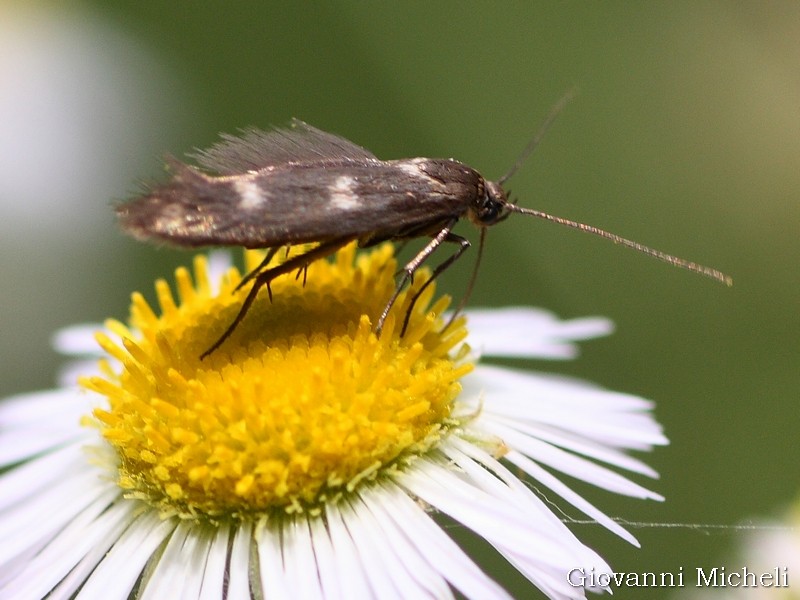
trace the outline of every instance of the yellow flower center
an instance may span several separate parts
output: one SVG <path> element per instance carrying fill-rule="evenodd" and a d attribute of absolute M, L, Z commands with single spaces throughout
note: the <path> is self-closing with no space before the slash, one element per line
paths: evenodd
<path fill-rule="evenodd" d="M 272 281 L 273 303 L 264 290 L 229 339 L 206 359 L 199 358 L 231 324 L 248 289 L 233 291 L 241 275 L 231 268 L 216 295 L 211 292 L 205 257 L 195 257 L 194 282 L 186 269 L 176 270 L 178 303 L 163 279 L 156 284 L 160 315 L 137 293 L 132 296 L 131 328 L 112 320 L 106 325 L 123 340 L 121 346 L 102 332 L 97 340 L 117 364 L 104 363 L 104 376 L 84 380 L 82 385 L 107 397 L 109 407 L 93 411 L 102 433 L 118 454 L 118 484 L 132 497 L 143 499 L 168 514 L 239 518 L 280 511 L 319 511 L 321 504 L 353 490 L 361 482 L 389 475 L 435 445 L 453 424 L 449 414 L 460 387 L 457 380 L 473 368 L 463 360 L 465 331 L 462 319 L 445 329 L 440 315 L 450 301 L 446 297 L 432 303 L 434 285 L 425 290 L 411 313 L 407 332 L 400 338 L 399 330 L 411 298 L 428 276 L 420 274 L 392 311 L 379 338 L 372 325 L 393 291 L 397 267 L 390 244 L 355 259 L 354 245 L 339 252 L 333 262 L 317 261 L 309 266 L 307 276 L 284 275 Z M 247 266 L 254 269 L 264 253 L 247 252 Z"/>

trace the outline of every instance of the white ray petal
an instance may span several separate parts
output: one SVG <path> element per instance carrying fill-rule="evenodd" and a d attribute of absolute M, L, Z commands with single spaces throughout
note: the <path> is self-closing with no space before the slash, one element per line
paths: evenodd
<path fill-rule="evenodd" d="M 641 547 L 637 539 L 631 534 L 608 516 L 571 489 L 557 478 L 528 458 L 516 452 L 510 452 L 505 458 L 511 462 L 517 465 L 537 481 L 551 490 L 568 502 L 609 530 L 636 547 Z"/>
<path fill-rule="evenodd" d="M 425 561 L 438 571 L 452 586 L 468 598 L 493 598 L 510 599 L 508 593 L 496 582 L 487 576 L 441 528 L 438 524 L 405 494 L 398 494 L 395 484 L 384 483 L 385 494 L 382 501 L 372 503 L 371 508 L 380 519 L 393 520 L 398 528 L 413 533 L 415 549 Z M 405 481 L 400 483 L 405 487 Z"/>
<path fill-rule="evenodd" d="M 181 521 L 176 528 L 148 578 L 142 585 L 140 596 L 143 600 L 159 600 L 165 598 L 179 598 L 194 599 L 199 598 L 212 534 L 206 527 L 193 522 Z"/>
<path fill-rule="evenodd" d="M 71 472 L 69 476 L 53 483 L 47 493 L 34 496 L 24 502 L 4 510 L 0 519 L 0 539 L 4 540 L 0 547 L 0 565 L 12 559 L 16 554 L 50 539 L 98 497 L 107 495 L 109 485 L 98 479 L 97 472 L 93 470 Z"/>
<path fill-rule="evenodd" d="M 252 536 L 253 527 L 251 522 L 246 520 L 239 523 L 235 528 L 233 543 L 231 548 L 227 600 L 250 600 L 250 558 L 253 541 Z"/>
<path fill-rule="evenodd" d="M 56 352 L 66 355 L 83 356 L 101 356 L 102 352 L 95 338 L 95 334 L 99 331 L 104 331 L 105 329 L 101 323 L 89 323 L 85 324 L 78 324 L 60 329 L 51 337 L 51 345 Z"/>
<path fill-rule="evenodd" d="M 585 383 L 565 378 L 558 378 L 484 366 L 476 368 L 475 372 L 463 380 L 467 393 L 463 400 L 477 403 L 483 397 L 492 399 L 482 407 L 484 412 L 523 422 L 536 422 L 563 428 L 612 447 L 643 449 L 668 443 L 659 426 L 650 413 L 651 403 L 637 397 L 592 387 Z"/>
<path fill-rule="evenodd" d="M 312 543 L 308 526 L 304 518 L 299 517 L 286 523 L 283 527 L 283 540 L 282 545 L 286 578 L 290 588 L 297 597 L 310 599 L 323 598 L 322 590 Z"/>
<path fill-rule="evenodd" d="M 323 597 L 327 600 L 348 600 L 343 592 L 341 583 L 342 575 L 336 568 L 336 553 L 323 520 L 319 518 L 310 518 L 309 523 L 310 533 Z"/>
<path fill-rule="evenodd" d="M 635 483 L 623 476 L 607 468 L 579 456 L 569 453 L 550 444 L 518 432 L 514 429 L 486 419 L 480 425 L 481 429 L 500 438 L 510 447 L 529 457 L 538 463 L 544 464 L 563 473 L 592 484 L 603 489 L 619 494 L 645 499 L 663 499 L 661 496 Z"/>
<path fill-rule="evenodd" d="M 525 457 L 515 451 L 511 451 L 503 457 L 518 466 L 531 476 L 563 497 L 574 506 L 596 520 L 601 524 L 633 545 L 638 546 L 637 540 L 622 527 L 570 489 L 554 476 L 540 468 Z M 538 497 L 531 492 L 498 461 L 484 451 L 461 440 L 451 439 L 450 444 L 453 448 L 488 468 L 522 496 L 539 503 Z M 470 469 L 470 465 L 459 459 L 450 448 L 445 448 L 448 454 L 458 465 L 466 470 L 477 480 L 488 477 L 484 470 Z M 558 520 L 554 513 L 542 504 L 546 511 L 554 520 Z M 529 465 L 534 465 L 535 469 Z"/>
<path fill-rule="evenodd" d="M 60 479 L 66 474 L 83 471 L 86 467 L 86 457 L 81 445 L 74 443 L 29 461 L 0 475 L 0 487 L 4 491 L 0 497 L 0 514 L 5 510 L 14 505 L 47 492 L 54 481 Z"/>
<path fill-rule="evenodd" d="M 500 309 L 473 309 L 466 312 L 469 331 L 469 343 L 480 355 L 511 357 L 518 357 L 552 359 L 572 359 L 580 352 L 578 346 L 572 342 L 608 335 L 613 331 L 613 324 L 607 318 L 593 317 L 568 320 L 560 320 L 548 311 L 526 307 L 511 307 Z"/>
<path fill-rule="evenodd" d="M 84 415 L 92 407 L 92 402 L 86 395 L 74 390 L 66 390 L 58 389 L 50 391 L 22 394 L 2 399 L 0 403 L 0 422 L 3 426 L 3 438 L 18 428 L 25 427 L 34 428 L 46 423 L 58 426 L 62 429 L 84 431 L 78 427 L 65 426 L 70 422 L 77 424 L 80 417 Z"/>
<path fill-rule="evenodd" d="M 162 520 L 153 510 L 143 514 L 130 524 L 89 577 L 76 596 L 76 600 L 95 600 L 100 597 L 106 600 L 126 600 L 129 594 L 148 561 L 156 550 L 169 538 L 176 525 L 173 520 Z"/>
<path fill-rule="evenodd" d="M 78 561 L 79 554 L 72 555 L 70 546 L 73 542 L 72 535 L 64 538 L 63 553 L 69 562 L 64 564 L 61 568 L 74 565 L 47 598 L 55 599 L 68 598 L 72 599 L 77 590 L 81 587 L 89 576 L 103 559 L 111 547 L 135 519 L 134 515 L 137 509 L 137 503 L 129 502 L 116 502 L 105 512 L 85 529 L 74 532 L 90 550 Z M 31 597 L 40 597 L 33 594 Z M 43 559 L 42 564 L 47 564 Z"/>
<path fill-rule="evenodd" d="M 91 533 L 98 530 L 96 522 L 108 519 L 101 512 L 107 509 L 119 492 L 109 485 L 106 494 L 98 496 L 95 501 L 88 501 L 84 509 L 62 528 L 52 532 L 52 538 L 34 548 L 34 552 L 29 557 L 24 550 L 18 550 L 18 556 L 27 556 L 25 560 L 19 564 L 12 558 L 0 566 L 0 590 L 25 589 L 32 586 L 40 590 L 38 597 L 42 597 L 64 577 L 86 553 L 90 551 L 97 538 Z M 24 540 L 15 540 L 7 539 L 5 543 L 16 546 L 27 545 Z M 102 526 L 98 529 L 105 532 Z"/>
<path fill-rule="evenodd" d="M 487 414 L 487 420 L 501 424 L 532 438 L 538 439 L 559 447 L 601 462 L 652 478 L 657 479 L 659 474 L 647 464 L 615 448 L 589 440 L 584 437 L 554 426 L 516 420 L 492 414 Z"/>
<path fill-rule="evenodd" d="M 228 543 L 230 532 L 229 526 L 220 525 L 217 529 L 210 543 L 209 550 L 206 560 L 201 590 L 197 600 L 219 600 L 222 596 L 228 551 Z"/>
<path fill-rule="evenodd" d="M 366 559 L 365 564 L 368 571 L 375 573 L 374 579 L 382 581 L 380 589 L 380 597 L 384 600 L 401 600 L 405 597 L 420 598 L 426 598 L 425 590 L 420 587 L 412 576 L 406 572 L 402 564 L 393 553 L 390 545 L 386 544 L 386 532 L 372 517 L 365 505 L 361 502 L 354 502 L 350 507 L 347 523 L 348 528 L 356 544 Z"/>
<path fill-rule="evenodd" d="M 370 580 L 370 574 L 364 562 L 365 558 L 356 543 L 346 525 L 347 518 L 336 504 L 326 508 L 326 513 L 329 531 L 333 549 L 337 560 L 339 574 L 352 574 L 341 578 L 344 598 L 373 598 L 381 588 L 379 581 L 377 591 Z"/>
<path fill-rule="evenodd" d="M 412 581 L 417 590 L 413 597 L 442 599 L 454 597 L 445 579 L 431 564 L 423 559 L 418 550 L 418 545 L 427 541 L 415 537 L 416 532 L 412 523 L 406 523 L 402 528 L 392 519 L 385 516 L 385 507 L 380 504 L 387 501 L 387 493 L 404 494 L 402 490 L 395 488 L 392 493 L 382 489 L 370 489 L 362 495 L 361 500 L 364 504 L 363 511 L 358 514 L 366 521 L 365 526 L 367 530 L 373 532 L 387 547 L 381 551 L 388 554 L 388 559 L 396 563 L 405 576 Z"/>
<path fill-rule="evenodd" d="M 596 568 L 605 566 L 604 561 L 592 551 L 580 543 L 566 527 L 550 518 L 531 518 L 530 512 L 509 509 L 509 504 L 515 505 L 523 501 L 521 497 L 510 503 L 504 497 L 513 492 L 508 487 L 503 495 L 493 495 L 452 475 L 450 470 L 426 460 L 427 462 L 402 479 L 413 493 L 458 521 L 488 541 L 534 584 L 547 594 L 556 597 L 569 597 L 576 593 L 566 580 L 566 573 L 577 565 L 591 565 Z"/>
<path fill-rule="evenodd" d="M 224 276 L 233 265 L 233 261 L 231 256 L 231 252 L 227 250 L 213 250 L 208 253 L 207 272 L 207 278 L 209 282 L 212 296 L 217 295 Z"/>
<path fill-rule="evenodd" d="M 73 430 L 62 427 L 38 427 L 34 436 L 28 431 L 19 429 L 4 433 L 0 445 L 0 466 L 13 464 L 24 460 L 31 456 L 35 456 L 62 446 L 86 440 L 87 436 L 86 432 L 82 431 L 77 427 Z"/>
<path fill-rule="evenodd" d="M 291 597 L 286 575 L 284 571 L 282 543 L 279 530 L 268 523 L 264 525 L 260 525 L 256 528 L 255 539 L 258 549 L 260 573 L 260 581 L 264 598 L 287 598 Z"/>

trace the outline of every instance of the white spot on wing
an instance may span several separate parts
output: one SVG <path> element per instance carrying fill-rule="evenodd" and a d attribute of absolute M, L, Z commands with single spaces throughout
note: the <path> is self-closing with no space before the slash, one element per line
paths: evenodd
<path fill-rule="evenodd" d="M 155 230 L 168 234 L 172 234 L 185 228 L 186 224 L 185 214 L 181 207 L 174 205 L 166 205 L 161 208 L 160 213 L 154 223 Z"/>
<path fill-rule="evenodd" d="M 415 159 L 398 162 L 397 167 L 412 177 L 430 179 L 427 173 L 422 170 L 419 165 L 424 162 L 425 159 Z"/>
<path fill-rule="evenodd" d="M 254 181 L 243 179 L 238 179 L 233 182 L 235 189 L 239 195 L 239 199 L 238 208 L 242 210 L 249 211 L 260 209 L 267 200 L 267 195 Z"/>
<path fill-rule="evenodd" d="M 329 186 L 330 200 L 334 207 L 344 210 L 349 210 L 355 208 L 359 203 L 358 197 L 354 192 L 353 188 L 355 181 L 352 177 L 344 175 L 337 178 L 333 185 Z"/>

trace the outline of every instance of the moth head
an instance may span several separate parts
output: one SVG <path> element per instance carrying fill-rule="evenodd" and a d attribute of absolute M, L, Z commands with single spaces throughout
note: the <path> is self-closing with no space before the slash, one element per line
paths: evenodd
<path fill-rule="evenodd" d="M 470 220 L 479 227 L 484 227 L 493 225 L 507 218 L 511 212 L 510 205 L 506 193 L 500 184 L 496 182 L 481 180 L 475 203 L 471 208 L 469 215 Z"/>

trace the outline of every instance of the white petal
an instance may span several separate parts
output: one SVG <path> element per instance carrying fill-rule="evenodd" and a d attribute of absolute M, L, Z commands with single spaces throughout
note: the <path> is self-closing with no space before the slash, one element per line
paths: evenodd
<path fill-rule="evenodd" d="M 511 451 L 506 454 L 504 458 L 519 467 L 536 480 L 554 491 L 577 508 L 601 524 L 633 545 L 639 547 L 638 542 L 631 534 L 561 482 L 557 478 L 517 452 Z M 523 496 L 527 496 L 526 488 L 520 488 L 514 484 L 515 480 L 509 471 L 495 459 L 482 450 L 462 440 L 453 437 L 449 440 L 453 447 L 471 459 L 477 461 L 489 469 Z M 452 452 L 451 448 L 445 448 L 452 459 L 476 479 L 482 476 L 485 482 L 487 476 L 483 470 L 470 469 L 469 464 Z"/>
<path fill-rule="evenodd" d="M 188 523 L 189 533 L 180 554 L 176 556 L 176 560 L 186 573 L 180 590 L 180 594 L 176 597 L 185 600 L 196 600 L 200 598 L 203 584 L 205 580 L 205 573 L 209 552 L 213 538 L 213 532 L 207 531 L 207 528 L 197 523 Z"/>
<path fill-rule="evenodd" d="M 283 541 L 282 545 L 286 578 L 293 595 L 299 598 L 324 598 L 316 564 L 316 559 L 308 525 L 304 518 L 300 517 L 285 524 L 283 528 Z"/>
<path fill-rule="evenodd" d="M 383 490 L 370 490 L 365 491 L 361 497 L 362 507 L 357 512 L 359 519 L 363 521 L 365 534 L 373 537 L 374 545 L 382 555 L 384 562 L 398 566 L 392 578 L 403 577 L 403 582 L 400 587 L 406 597 L 445 599 L 454 597 L 444 577 L 422 558 L 417 548 L 419 543 L 425 543 L 425 540 L 414 539 L 412 523 L 407 524 L 401 529 L 394 520 L 382 517 L 384 510 L 377 506 L 384 498 L 387 493 Z M 396 494 L 405 494 L 401 489 L 395 489 Z"/>
<path fill-rule="evenodd" d="M 126 502 L 111 503 L 112 499 L 120 493 L 110 485 L 108 495 L 99 497 L 95 502 L 89 504 L 36 555 L 26 562 L 23 568 L 16 571 L 13 578 L 6 586 L 0 585 L 0 596 L 18 598 L 44 598 L 56 585 L 58 590 L 51 597 L 70 597 L 130 523 L 136 503 Z"/>
<path fill-rule="evenodd" d="M 516 452 L 510 452 L 505 458 L 522 469 L 537 481 L 553 491 L 575 507 L 620 537 L 636 547 L 641 547 L 637 539 L 626 530 L 551 474 L 526 457 Z"/>
<path fill-rule="evenodd" d="M 342 577 L 343 593 L 344 598 L 375 598 L 381 589 L 381 583 L 379 578 L 376 582 L 376 574 L 369 571 L 369 562 L 365 562 L 366 558 L 359 548 L 358 541 L 353 538 L 346 524 L 347 517 L 351 516 L 349 510 L 346 517 L 336 505 L 326 507 L 326 513 L 331 541 L 339 567 L 338 571 L 342 574 L 351 574 Z M 378 568 L 382 572 L 384 568 Z"/>
<path fill-rule="evenodd" d="M 90 429 L 80 427 L 79 422 L 82 416 L 89 412 L 91 404 L 87 396 L 74 390 L 58 390 L 54 391 L 19 395 L 3 400 L 0 404 L 0 466 L 13 464 L 53 449 L 70 443 L 95 439 L 95 435 Z"/>
<path fill-rule="evenodd" d="M 51 479 L 51 484 L 47 492 L 30 497 L 25 501 L 5 508 L 0 516 L 0 539 L 4 540 L 0 548 L 0 566 L 27 548 L 36 546 L 50 539 L 98 497 L 108 494 L 109 484 L 99 479 L 97 470 L 85 468 L 81 470 L 72 469 L 64 473 L 57 479 Z"/>
<path fill-rule="evenodd" d="M 70 360 L 59 366 L 56 375 L 56 385 L 61 388 L 69 388 L 78 386 L 79 378 L 86 377 L 102 376 L 103 374 L 99 366 L 98 359 L 86 359 L 84 360 Z"/>
<path fill-rule="evenodd" d="M 206 561 L 212 533 L 205 528 L 193 522 L 181 521 L 171 536 L 162 555 L 158 559 L 146 581 L 142 582 L 140 597 L 147 600 L 159 600 L 165 598 L 190 598 L 195 599 L 199 597 L 206 565 Z"/>
<path fill-rule="evenodd" d="M 607 335 L 613 331 L 613 323 L 607 319 L 599 317 L 582 318 L 563 321 L 555 317 L 552 313 L 539 309 L 524 307 L 514 307 L 501 309 L 470 310 L 466 312 L 469 332 L 468 342 L 480 354 L 492 356 L 521 357 L 552 359 L 573 359 L 578 353 L 578 347 L 572 342 Z"/>
<path fill-rule="evenodd" d="M 4 436 L 9 430 L 24 426 L 34 428 L 44 422 L 60 425 L 62 429 L 73 429 L 71 423 L 77 423 L 82 416 L 91 410 L 93 401 L 85 394 L 72 390 L 55 390 L 51 391 L 22 394 L 6 398 L 0 401 L 0 426 Z M 73 427 L 80 431 L 80 427 Z"/>
<path fill-rule="evenodd" d="M 491 418 L 485 418 L 477 425 L 482 430 L 500 438 L 510 447 L 522 453 L 537 462 L 551 467 L 561 472 L 612 492 L 637 498 L 662 499 L 660 496 L 634 483 L 617 473 L 581 457 L 571 454 L 552 445 L 516 431 L 511 427 L 492 422 Z"/>
<path fill-rule="evenodd" d="M 388 531 L 377 522 L 363 503 L 359 502 L 351 506 L 352 511 L 347 517 L 347 526 L 359 549 L 366 558 L 365 562 L 367 571 L 375 571 L 382 582 L 379 588 L 381 600 L 430 597 L 414 578 L 412 574 L 407 572 L 402 562 L 399 562 L 392 549 L 386 540 Z"/>
<path fill-rule="evenodd" d="M 251 522 L 246 520 L 242 522 L 236 527 L 230 557 L 230 565 L 227 600 L 250 600 L 250 553 L 252 541 L 252 533 L 253 527 Z"/>
<path fill-rule="evenodd" d="M 216 531 L 210 545 L 205 567 L 200 595 L 196 598 L 200 600 L 218 600 L 223 596 L 223 591 L 228 550 L 228 542 L 230 530 L 228 526 L 219 526 Z"/>
<path fill-rule="evenodd" d="M 233 265 L 232 257 L 230 252 L 226 250 L 211 250 L 207 256 L 208 264 L 207 268 L 208 278 L 211 289 L 212 295 L 218 295 L 220 286 L 223 277 Z"/>
<path fill-rule="evenodd" d="M 52 485 L 67 474 L 75 472 L 79 473 L 86 468 L 86 456 L 80 444 L 73 444 L 42 455 L 37 458 L 30 460 L 0 475 L 0 487 L 4 491 L 0 497 L 0 515 L 16 504 L 25 502 L 29 499 L 49 493 Z"/>
<path fill-rule="evenodd" d="M 87 437 L 85 432 L 81 431 L 77 427 L 73 430 L 63 428 L 50 428 L 42 427 L 36 432 L 42 437 L 32 437 L 28 431 L 17 431 L 4 433 L 0 445 L 0 466 L 13 464 L 60 446 L 83 440 Z"/>
<path fill-rule="evenodd" d="M 337 571 L 336 566 L 335 551 L 324 523 L 321 518 L 311 518 L 309 524 L 310 531 L 317 569 L 317 572 L 322 590 L 322 597 L 328 600 L 348 600 L 343 594 L 341 582 L 342 574 Z"/>
<path fill-rule="evenodd" d="M 106 600 L 126 600 L 148 561 L 161 544 L 169 538 L 176 525 L 175 520 L 163 520 L 153 511 L 148 511 L 134 520 L 111 548 L 88 578 L 76 597 L 79 600 L 95 600 L 100 597 Z"/>
<path fill-rule="evenodd" d="M 583 436 L 549 425 L 534 423 L 528 423 L 492 414 L 486 414 L 484 419 L 503 424 L 527 436 L 547 442 L 553 445 L 616 467 L 652 478 L 657 479 L 659 474 L 647 464 L 617 449 L 587 439 Z"/>
<path fill-rule="evenodd" d="M 258 549 L 261 584 L 264 598 L 291 598 L 284 571 L 282 550 L 279 533 L 273 530 L 268 523 L 267 526 L 256 528 L 255 539 Z"/>
<path fill-rule="evenodd" d="M 565 429 L 605 445 L 631 449 L 648 449 L 652 446 L 668 443 L 650 412 L 652 403 L 635 396 L 605 390 L 574 379 L 529 373 L 484 365 L 476 367 L 474 372 L 462 379 L 464 392 L 458 400 L 477 405 L 482 397 L 487 398 L 483 410 L 511 419 L 546 424 Z"/>
<path fill-rule="evenodd" d="M 576 591 L 565 579 L 570 569 L 585 565 L 598 569 L 608 568 L 603 560 L 583 544 L 530 492 L 522 492 L 523 486 L 510 486 L 498 479 L 490 482 L 485 473 L 481 475 L 483 485 L 479 487 L 456 475 L 451 470 L 429 461 L 417 461 L 414 469 L 405 474 L 401 481 L 413 493 L 474 531 L 489 542 L 523 574 L 545 593 L 554 598 L 575 597 Z M 459 462 L 468 462 L 468 458 L 461 454 Z M 474 474 L 478 474 L 482 469 L 475 464 Z M 450 448 L 447 452 L 457 454 L 454 448 Z"/>
<path fill-rule="evenodd" d="M 52 346 L 57 352 L 74 358 L 59 367 L 57 372 L 56 379 L 58 387 L 76 387 L 79 377 L 86 377 L 103 375 L 98 366 L 98 358 L 103 358 L 112 364 L 116 364 L 116 361 L 107 355 L 96 341 L 95 336 L 98 332 L 102 332 L 114 341 L 118 346 L 122 346 L 122 339 L 115 333 L 107 329 L 101 324 L 80 324 L 61 329 L 54 334 L 51 341 Z"/>
<path fill-rule="evenodd" d="M 413 501 L 404 493 L 399 493 L 395 484 L 383 483 L 383 492 L 369 503 L 370 509 L 379 521 L 393 523 L 396 530 L 404 532 L 424 562 L 434 569 L 453 587 L 466 597 L 486 599 L 501 598 L 510 598 L 507 592 L 496 582 L 487 576 L 441 528 Z M 406 488 L 405 475 L 399 484 Z"/>
<path fill-rule="evenodd" d="M 95 338 L 95 334 L 99 331 L 105 331 L 104 325 L 97 323 L 93 324 L 78 324 L 60 329 L 51 337 L 51 345 L 56 352 L 66 355 L 83 356 L 101 356 L 103 353 Z"/>

